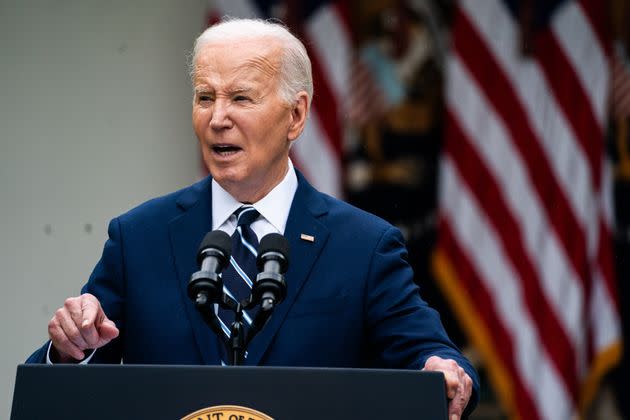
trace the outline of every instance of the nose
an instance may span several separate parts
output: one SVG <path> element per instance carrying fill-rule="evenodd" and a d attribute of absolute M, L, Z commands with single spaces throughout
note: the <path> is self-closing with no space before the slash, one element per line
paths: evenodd
<path fill-rule="evenodd" d="M 228 101 L 222 98 L 217 98 L 213 105 L 212 113 L 210 121 L 210 127 L 215 130 L 219 130 L 232 127 L 232 122 L 229 115 L 229 105 Z"/>

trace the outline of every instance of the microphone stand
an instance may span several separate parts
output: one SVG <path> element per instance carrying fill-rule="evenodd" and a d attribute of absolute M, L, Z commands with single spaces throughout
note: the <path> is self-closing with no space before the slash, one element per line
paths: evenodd
<path fill-rule="evenodd" d="M 242 304 L 238 303 L 235 312 L 235 320 L 230 327 L 230 336 L 228 340 L 224 342 L 227 350 L 229 350 L 228 354 L 231 354 L 232 360 L 232 365 L 235 366 L 242 365 L 246 349 L 244 337 L 243 312 Z"/>
<path fill-rule="evenodd" d="M 248 346 L 252 340 L 262 329 L 266 324 L 271 316 L 275 306 L 261 303 L 261 308 L 257 313 L 249 328 L 244 328 L 244 310 L 253 308 L 258 304 L 252 300 L 252 295 L 240 303 L 226 294 L 222 292 L 219 302 L 215 302 L 223 308 L 235 312 L 235 321 L 231 324 L 229 336 L 222 328 L 214 307 L 214 303 L 207 299 L 205 295 L 199 295 L 195 300 L 195 306 L 201 314 L 204 321 L 217 335 L 225 347 L 227 352 L 231 359 L 231 365 L 236 366 L 243 364 L 245 352 Z"/>

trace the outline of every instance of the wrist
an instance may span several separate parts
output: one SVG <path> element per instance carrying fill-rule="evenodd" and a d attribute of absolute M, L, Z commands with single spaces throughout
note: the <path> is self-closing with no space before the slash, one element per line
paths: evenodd
<path fill-rule="evenodd" d="M 58 363 L 78 363 L 79 361 L 70 355 L 60 351 L 53 345 L 51 345 L 49 355 L 50 361 L 55 364 Z"/>

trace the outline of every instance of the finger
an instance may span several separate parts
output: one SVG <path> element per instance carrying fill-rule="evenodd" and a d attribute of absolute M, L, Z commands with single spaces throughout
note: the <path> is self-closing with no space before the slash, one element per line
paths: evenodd
<path fill-rule="evenodd" d="M 84 359 L 84 352 L 74 344 L 70 340 L 61 326 L 57 317 L 56 316 L 49 322 L 48 332 L 53 346 L 56 350 L 62 360 L 73 358 L 79 360 Z"/>
<path fill-rule="evenodd" d="M 460 383 L 457 391 L 455 396 L 449 403 L 449 415 L 451 420 L 455 419 L 459 419 L 462 415 L 469 401 L 470 397 L 472 393 L 472 380 L 469 375 L 465 373 L 462 368 Z"/>
<path fill-rule="evenodd" d="M 447 398 L 453 400 L 456 396 L 459 388 L 460 382 L 459 377 L 455 371 L 449 370 L 442 370 L 445 378 L 445 382 L 447 394 Z"/>
<path fill-rule="evenodd" d="M 449 420 L 460 420 L 463 412 L 463 408 L 459 405 L 456 405 L 454 401 L 451 401 L 449 404 L 448 416 Z"/>
<path fill-rule="evenodd" d="M 85 294 L 81 296 L 81 303 L 82 319 L 80 325 L 83 327 L 87 327 L 95 324 L 100 316 L 104 315 L 100 304 L 98 300 L 93 295 L 89 294 Z"/>
<path fill-rule="evenodd" d="M 85 341 L 77 326 L 71 316 L 65 308 L 60 308 L 55 314 L 64 333 L 68 340 L 82 350 L 88 348 L 88 345 Z"/>
<path fill-rule="evenodd" d="M 93 325 L 84 325 L 84 295 L 78 297 L 68 298 L 64 303 L 64 307 L 70 315 L 73 321 L 82 337 L 83 341 L 86 343 L 85 348 L 91 348 L 98 342 L 98 335 Z"/>
<path fill-rule="evenodd" d="M 100 340 L 100 336 L 98 331 L 94 324 L 89 324 L 87 325 L 81 325 L 80 330 L 83 337 L 87 344 L 88 348 L 96 348 Z"/>
<path fill-rule="evenodd" d="M 472 379 L 469 375 L 465 373 L 464 378 L 464 385 L 465 383 L 464 391 L 467 401 L 467 403 L 472 394 L 473 387 L 473 383 Z"/>
<path fill-rule="evenodd" d="M 93 296 L 89 294 L 82 295 L 81 308 L 81 313 L 80 328 L 85 341 L 89 344 L 90 348 L 96 348 L 101 346 L 99 344 L 101 339 L 99 331 L 99 319 L 104 318 L 105 316 L 98 300 Z"/>
<path fill-rule="evenodd" d="M 446 390 L 448 399 L 453 399 L 457 394 L 461 379 L 461 375 L 460 371 L 463 372 L 463 370 L 459 367 L 455 361 L 449 359 L 449 360 L 438 359 L 438 360 L 431 364 L 430 368 L 437 371 L 441 371 L 444 375 L 445 383 Z"/>
<path fill-rule="evenodd" d="M 460 387 L 460 391 L 458 391 L 453 399 L 449 403 L 449 420 L 455 420 L 460 419 L 463 412 L 467 404 L 467 400 Z"/>
<path fill-rule="evenodd" d="M 103 346 L 119 335 L 119 331 L 114 322 L 106 318 L 101 324 L 98 330 L 99 334 L 99 341 L 97 347 Z"/>

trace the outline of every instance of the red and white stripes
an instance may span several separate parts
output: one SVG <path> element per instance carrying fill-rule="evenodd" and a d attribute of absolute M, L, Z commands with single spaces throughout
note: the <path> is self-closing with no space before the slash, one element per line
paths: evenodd
<path fill-rule="evenodd" d="M 315 88 L 314 98 L 309 125 L 301 137 L 293 146 L 293 156 L 300 168 L 317 189 L 337 197 L 342 197 L 343 170 L 341 165 L 343 149 L 342 105 L 347 93 L 352 46 L 348 22 L 340 2 L 330 2 L 318 8 L 305 24 L 302 41 L 306 44 L 312 63 Z"/>
<path fill-rule="evenodd" d="M 500 0 L 477 1 L 464 0 L 458 5 L 453 32 L 453 50 L 447 66 L 447 129 L 440 187 L 440 237 L 435 261 L 439 277 L 454 305 L 475 343 L 485 356 L 495 388 L 512 417 L 535 419 L 571 419 L 591 397 L 600 375 L 619 357 L 620 324 L 615 296 L 611 249 L 611 207 L 603 146 L 609 84 L 609 52 L 596 3 L 565 1 L 554 12 L 548 25 L 533 36 L 533 55 L 524 57 L 520 51 L 519 25 Z"/>

